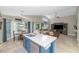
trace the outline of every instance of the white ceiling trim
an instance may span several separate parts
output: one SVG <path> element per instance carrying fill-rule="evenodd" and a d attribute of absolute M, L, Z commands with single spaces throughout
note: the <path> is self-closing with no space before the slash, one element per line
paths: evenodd
<path fill-rule="evenodd" d="M 71 7 L 67 6 L 62 6 L 64 7 L 60 6 L 20 6 L 22 7 L 18 6 L 7 6 L 3 7 L 5 6 L 0 6 L 0 10 L 3 15 L 17 16 L 21 16 L 21 14 L 26 15 L 53 15 L 56 11 L 58 14 L 59 15 L 64 16 L 71 15 L 75 15 L 76 9 L 76 7 L 69 6 Z"/>

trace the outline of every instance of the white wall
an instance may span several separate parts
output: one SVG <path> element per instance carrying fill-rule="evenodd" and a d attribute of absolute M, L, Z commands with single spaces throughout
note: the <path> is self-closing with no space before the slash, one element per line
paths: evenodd
<path fill-rule="evenodd" d="M 34 15 L 30 16 L 32 15 L 28 16 L 25 17 L 30 18 L 27 20 L 34 22 L 41 22 L 41 18 L 43 17 L 35 15 L 33 16 Z"/>
<path fill-rule="evenodd" d="M 75 35 L 74 29 L 74 25 L 76 25 L 76 17 L 74 16 L 65 16 L 67 17 L 63 17 L 51 19 L 50 23 L 51 21 L 51 24 L 56 23 L 68 23 L 68 35 Z"/>
<path fill-rule="evenodd" d="M 1 17 L 0 18 L 0 22 L 2 22 L 2 29 L 0 31 L 0 43 L 2 43 L 3 31 L 3 21 Z"/>
<path fill-rule="evenodd" d="M 77 34 L 78 46 L 79 44 L 79 6 L 77 9 L 77 27 L 78 29 Z"/>

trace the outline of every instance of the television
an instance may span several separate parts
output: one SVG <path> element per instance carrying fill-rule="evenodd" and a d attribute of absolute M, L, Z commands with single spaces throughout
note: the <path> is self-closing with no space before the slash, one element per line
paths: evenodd
<path fill-rule="evenodd" d="M 54 25 L 54 29 L 64 30 L 63 29 L 63 25 Z"/>

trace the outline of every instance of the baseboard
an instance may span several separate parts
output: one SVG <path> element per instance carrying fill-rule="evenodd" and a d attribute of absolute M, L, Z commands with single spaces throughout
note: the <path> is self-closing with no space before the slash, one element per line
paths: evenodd
<path fill-rule="evenodd" d="M 10 41 L 8 40 L 13 39 L 13 37 L 10 38 L 9 37 L 7 41 Z M 4 41 L 0 41 L 0 44 L 4 43 L 2 42 Z"/>
<path fill-rule="evenodd" d="M 79 39 L 77 39 L 77 44 L 79 47 Z"/>
<path fill-rule="evenodd" d="M 77 36 L 74 34 L 67 34 L 71 36 Z"/>
<path fill-rule="evenodd" d="M 4 42 L 0 41 L 0 45 L 1 44 Z"/>

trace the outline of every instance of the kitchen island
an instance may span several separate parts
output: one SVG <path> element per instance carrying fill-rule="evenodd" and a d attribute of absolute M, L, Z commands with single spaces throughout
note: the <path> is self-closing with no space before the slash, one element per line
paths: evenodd
<path fill-rule="evenodd" d="M 41 34 L 37 34 L 32 36 L 25 34 L 24 33 L 24 37 L 23 44 L 24 48 L 30 53 L 32 53 L 34 50 L 38 52 L 39 53 L 53 53 L 54 51 L 55 45 L 54 47 L 55 41 L 57 38 L 52 36 Z M 36 53 L 35 51 L 34 53 Z"/>

